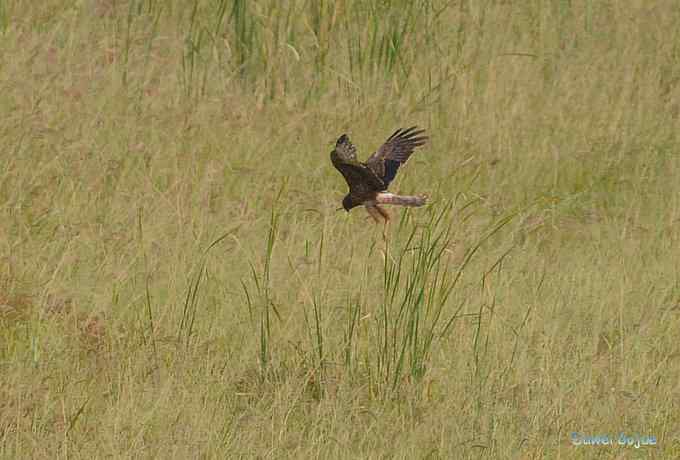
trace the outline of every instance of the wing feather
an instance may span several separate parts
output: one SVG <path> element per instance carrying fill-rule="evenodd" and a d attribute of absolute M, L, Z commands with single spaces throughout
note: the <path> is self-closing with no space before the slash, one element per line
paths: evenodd
<path fill-rule="evenodd" d="M 373 191 L 381 191 L 385 189 L 385 185 L 381 179 L 376 175 L 374 171 L 367 166 L 356 159 L 356 150 L 347 137 L 344 135 L 339 138 L 335 148 L 331 153 L 331 160 L 334 166 L 344 177 L 350 189 L 350 193 L 356 192 L 363 193 Z"/>
<path fill-rule="evenodd" d="M 386 188 L 391 181 L 395 178 L 398 170 L 401 165 L 406 163 L 416 148 L 425 144 L 428 140 L 428 136 L 420 136 L 426 131 L 423 129 L 418 129 L 416 125 L 406 129 L 400 128 L 393 133 L 378 150 L 367 159 L 366 164 L 382 181 Z"/>

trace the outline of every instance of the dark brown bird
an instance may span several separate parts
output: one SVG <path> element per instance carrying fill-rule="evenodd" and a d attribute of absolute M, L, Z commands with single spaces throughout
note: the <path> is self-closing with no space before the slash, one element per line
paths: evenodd
<path fill-rule="evenodd" d="M 349 187 L 349 192 L 342 201 L 343 207 L 348 213 L 355 206 L 363 205 L 374 220 L 378 223 L 382 217 L 386 223 L 390 218 L 388 212 L 379 205 L 395 205 L 417 207 L 425 204 L 428 197 L 398 195 L 387 192 L 388 186 L 394 179 L 400 166 L 406 163 L 416 147 L 424 145 L 428 141 L 428 136 L 421 136 L 425 131 L 414 126 L 407 129 L 399 129 L 392 134 L 381 147 L 364 162 L 357 161 L 356 149 L 345 133 L 337 140 L 335 148 L 331 153 L 331 161 L 344 177 Z"/>

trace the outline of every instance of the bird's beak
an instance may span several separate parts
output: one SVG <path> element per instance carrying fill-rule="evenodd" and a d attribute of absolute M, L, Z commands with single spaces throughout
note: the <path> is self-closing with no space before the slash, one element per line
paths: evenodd
<path fill-rule="evenodd" d="M 336 211 L 340 211 L 344 209 L 343 207 L 339 207 L 341 208 L 337 208 Z"/>

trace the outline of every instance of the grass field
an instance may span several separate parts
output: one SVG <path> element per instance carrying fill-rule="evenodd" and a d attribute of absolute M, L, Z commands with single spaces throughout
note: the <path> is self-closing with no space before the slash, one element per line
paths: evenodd
<path fill-rule="evenodd" d="M 675 0 L 418 1 L 187 0 L 0 0 L 0 458 L 680 458 L 680 4 Z M 420 209 L 395 209 L 386 237 L 363 210 L 337 212 L 347 186 L 328 160 L 336 138 L 348 132 L 364 159 L 398 127 L 426 127 L 432 141 L 417 152 L 393 185 L 394 192 L 430 194 L 432 204 Z M 611 436 L 615 446 L 574 446 L 571 433 Z M 617 444 L 619 433 L 656 437 L 657 446 L 625 447 Z"/>

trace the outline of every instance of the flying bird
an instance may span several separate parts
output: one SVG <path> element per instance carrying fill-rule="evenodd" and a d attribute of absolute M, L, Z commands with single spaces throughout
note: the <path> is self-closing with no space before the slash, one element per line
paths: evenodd
<path fill-rule="evenodd" d="M 379 149 L 364 162 L 357 161 L 356 148 L 350 141 L 348 136 L 344 134 L 337 140 L 335 148 L 331 153 L 331 160 L 336 169 L 343 175 L 349 187 L 349 192 L 342 201 L 343 208 L 348 212 L 354 207 L 363 205 L 373 219 L 378 223 L 382 218 L 385 223 L 389 222 L 391 216 L 379 205 L 394 205 L 416 207 L 424 205 L 427 200 L 427 196 L 411 196 L 392 194 L 387 191 L 388 187 L 395 177 L 399 168 L 408 161 L 415 148 L 424 145 L 429 137 L 420 135 L 426 131 L 413 126 L 407 129 L 399 129 L 392 134 Z"/>

